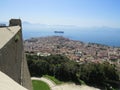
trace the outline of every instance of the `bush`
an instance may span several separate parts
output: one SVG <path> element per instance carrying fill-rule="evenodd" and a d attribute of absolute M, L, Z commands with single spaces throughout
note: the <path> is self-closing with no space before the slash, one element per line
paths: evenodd
<path fill-rule="evenodd" d="M 109 84 L 111 86 L 116 87 L 119 86 L 115 83 L 119 81 L 119 75 L 116 70 L 114 66 L 108 63 L 100 63 L 94 64 L 96 63 L 90 63 L 80 64 L 76 62 L 69 60 L 66 56 L 58 55 L 52 55 L 45 57 L 39 57 L 35 55 L 28 55 L 27 53 L 27 59 L 30 72 L 32 76 L 38 76 L 47 75 L 45 74 L 51 75 L 59 79 L 59 80 L 66 81 L 74 82 L 78 84 L 86 83 L 87 84 L 103 87 L 106 87 L 106 85 L 105 83 Z"/>

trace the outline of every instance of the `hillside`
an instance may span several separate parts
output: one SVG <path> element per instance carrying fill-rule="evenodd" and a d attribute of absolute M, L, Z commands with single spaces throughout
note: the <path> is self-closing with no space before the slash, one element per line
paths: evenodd
<path fill-rule="evenodd" d="M 89 61 L 97 63 L 95 62 L 102 62 L 107 61 L 114 64 L 119 64 L 120 62 L 120 48 L 109 47 L 109 46 L 99 44 L 91 43 L 84 43 L 79 41 L 71 40 L 67 38 L 65 38 L 61 36 L 50 36 L 52 37 L 48 37 L 32 38 L 24 41 L 24 47 L 26 52 L 32 52 L 38 54 L 42 56 L 46 56 L 52 54 L 59 54 L 66 55 L 69 59 L 74 60 L 78 62 L 82 62 L 86 61 L 89 62 Z"/>

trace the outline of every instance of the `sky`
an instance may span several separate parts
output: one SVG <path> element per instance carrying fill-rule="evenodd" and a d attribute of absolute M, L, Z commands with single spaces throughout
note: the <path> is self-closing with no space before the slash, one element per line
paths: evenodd
<path fill-rule="evenodd" d="M 6 21 L 4 22 L 6 22 L 11 18 L 19 18 L 23 20 L 21 21 L 27 21 L 27 22 L 43 24 L 56 25 L 74 25 L 82 27 L 104 27 L 102 26 L 109 27 L 120 28 L 120 0 L 1 0 L 0 5 L 0 22 Z"/>

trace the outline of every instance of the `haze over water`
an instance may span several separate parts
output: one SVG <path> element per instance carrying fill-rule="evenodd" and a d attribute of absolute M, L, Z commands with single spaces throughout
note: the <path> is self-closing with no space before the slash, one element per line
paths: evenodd
<path fill-rule="evenodd" d="M 11 18 L 19 18 L 23 21 L 26 21 L 32 23 L 36 23 L 50 25 L 73 25 L 88 28 L 86 27 L 91 27 L 85 30 L 76 28 L 75 29 L 71 28 L 67 29 L 60 29 L 61 30 L 65 32 L 65 33 L 62 35 L 71 39 L 78 40 L 86 42 L 91 42 L 104 44 L 114 46 L 120 46 L 120 39 L 119 41 L 120 35 L 119 37 L 120 30 L 105 28 L 99 28 L 99 30 L 96 29 L 98 28 L 90 28 L 93 27 L 103 27 L 103 26 L 107 27 L 116 28 L 120 28 L 120 0 L 2 0 L 0 3 L 0 12 L 1 10 L 0 17 L 0 22 L 6 22 Z M 34 37 L 39 36 L 37 37 L 44 36 L 50 36 L 55 35 L 54 32 L 54 30 L 59 30 L 59 28 L 53 29 L 40 29 L 32 28 L 27 29 L 23 27 L 24 31 L 23 31 L 25 40 L 27 38 Z"/>
<path fill-rule="evenodd" d="M 106 45 L 120 47 L 120 29 L 114 29 L 114 30 L 111 28 L 93 28 L 89 29 L 62 29 L 60 30 L 65 32 L 63 34 L 61 33 L 54 33 L 55 30 L 57 31 L 57 30 L 59 31 L 60 29 L 50 29 L 34 30 L 23 30 L 23 33 L 24 39 L 28 39 L 34 37 L 39 37 L 54 36 L 63 36 L 71 39 L 74 40 L 82 41 L 86 43 L 90 42 L 93 43 L 97 43 Z"/>

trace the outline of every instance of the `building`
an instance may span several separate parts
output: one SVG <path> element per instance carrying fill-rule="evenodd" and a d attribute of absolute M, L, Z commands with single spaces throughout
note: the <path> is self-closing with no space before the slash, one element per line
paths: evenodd
<path fill-rule="evenodd" d="M 8 76 L 17 83 L 29 90 L 32 90 L 32 85 L 29 72 L 26 59 L 25 56 L 23 46 L 22 31 L 22 27 L 21 20 L 19 19 L 11 19 L 9 23 L 9 26 L 4 26 L 0 27 L 0 72 L 1 72 L 7 75 Z M 1 80 L 0 83 L 2 83 Z M 21 88 L 20 90 L 22 90 Z"/>

